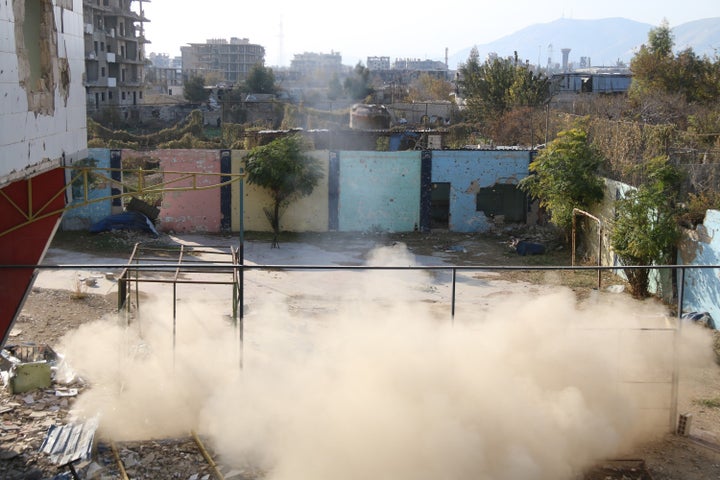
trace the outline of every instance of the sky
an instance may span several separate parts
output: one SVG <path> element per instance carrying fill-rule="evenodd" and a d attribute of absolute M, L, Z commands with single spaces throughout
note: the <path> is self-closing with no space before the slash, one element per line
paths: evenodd
<path fill-rule="evenodd" d="M 449 56 L 466 48 L 491 42 L 536 23 L 548 23 L 561 18 L 580 19 L 595 19 L 621 17 L 658 26 L 665 18 L 671 27 L 690 21 L 720 16 L 717 0 L 606 0 L 602 2 L 555 0 L 510 0 L 502 2 L 483 0 L 457 0 L 447 4 L 432 2 L 428 4 L 371 0 L 348 2 L 321 0 L 310 2 L 278 0 L 268 4 L 261 1 L 243 2 L 236 0 L 153 0 L 142 5 L 149 23 L 145 24 L 146 36 L 150 41 L 145 53 L 166 53 L 172 57 L 180 55 L 180 46 L 192 43 L 202 43 L 211 38 L 247 38 L 251 43 L 265 46 L 265 66 L 287 66 L 295 54 L 308 52 L 321 53 L 340 52 L 344 65 L 366 64 L 367 56 L 388 56 L 393 61 L 398 58 L 426 59 L 445 61 L 446 48 Z M 137 10 L 139 2 L 133 2 Z"/>

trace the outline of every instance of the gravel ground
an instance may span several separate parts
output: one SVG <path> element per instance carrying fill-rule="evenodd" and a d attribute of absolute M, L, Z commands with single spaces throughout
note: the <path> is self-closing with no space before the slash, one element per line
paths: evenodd
<path fill-rule="evenodd" d="M 634 465 L 644 465 L 644 470 L 629 475 L 629 470 L 617 471 L 607 470 L 586 475 L 588 479 L 638 478 L 699 480 L 720 478 L 720 365 L 711 365 L 693 371 L 682 378 L 679 403 L 679 411 L 692 415 L 690 436 L 668 435 L 628 452 L 624 458 L 638 460 Z M 39 449 L 49 427 L 67 422 L 78 395 L 89 387 L 80 381 L 70 384 L 54 384 L 48 389 L 14 395 L 2 388 L 0 396 L 0 479 L 50 479 L 61 471 Z M 229 468 L 218 464 L 215 471 L 204 457 L 198 443 L 189 434 L 187 438 L 168 439 L 149 439 L 145 441 L 113 444 L 101 437 L 91 463 L 78 466 L 81 478 L 119 479 L 123 477 L 113 453 L 113 447 L 122 460 L 129 478 L 199 480 L 216 476 L 219 471 L 223 477 L 242 480 L 262 477 L 261 473 L 250 466 Z M 83 324 L 115 311 L 117 303 L 115 294 L 103 295 L 93 294 L 75 295 L 72 291 L 34 288 L 28 298 L 7 345 L 18 345 L 26 343 L 55 346 L 62 336 Z M 492 239 L 482 246 L 478 246 L 478 240 L 463 236 L 442 239 L 434 238 L 416 242 L 410 237 L 401 238 L 420 253 L 443 251 L 445 262 L 477 262 L 480 257 L 487 264 L 515 262 L 500 239 Z M 448 245 L 459 245 L 467 241 L 467 249 L 447 249 Z M 583 287 L 578 287 L 578 297 L 583 296 Z M 472 248 L 482 249 L 482 258 Z"/>

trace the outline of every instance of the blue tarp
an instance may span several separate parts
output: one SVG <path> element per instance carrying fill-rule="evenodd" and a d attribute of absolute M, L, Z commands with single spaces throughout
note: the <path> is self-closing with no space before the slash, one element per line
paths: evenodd
<path fill-rule="evenodd" d="M 153 224 L 148 217 L 141 213 L 136 211 L 126 211 L 122 213 L 108 216 L 92 225 L 89 230 L 92 233 L 96 233 L 115 230 L 135 230 L 150 233 L 157 237 L 159 235 Z"/>

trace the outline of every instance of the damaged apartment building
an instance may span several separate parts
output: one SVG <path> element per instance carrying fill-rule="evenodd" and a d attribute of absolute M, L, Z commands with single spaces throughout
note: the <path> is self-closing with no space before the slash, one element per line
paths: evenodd
<path fill-rule="evenodd" d="M 133 107 L 143 103 L 145 51 L 144 23 L 148 21 L 144 14 L 143 0 L 83 0 L 85 56 L 85 81 L 88 114 L 92 115 L 110 112 L 126 120 L 140 114 Z"/>

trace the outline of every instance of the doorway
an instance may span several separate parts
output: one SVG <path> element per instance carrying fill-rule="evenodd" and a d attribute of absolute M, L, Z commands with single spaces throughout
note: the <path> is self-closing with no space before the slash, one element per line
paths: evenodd
<path fill-rule="evenodd" d="M 450 211 L 450 198 L 451 184 L 448 182 L 436 182 L 431 184 L 431 229 L 449 229 Z"/>

